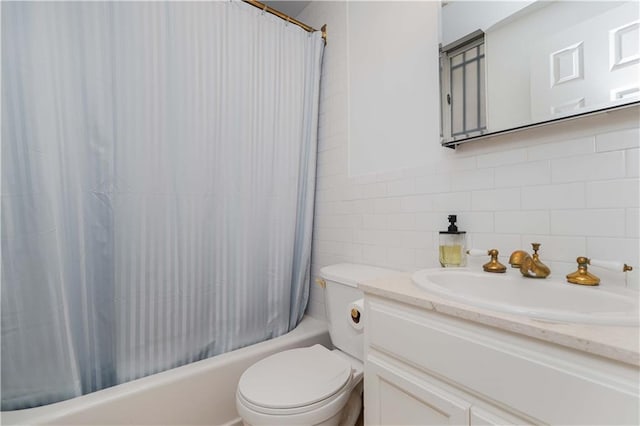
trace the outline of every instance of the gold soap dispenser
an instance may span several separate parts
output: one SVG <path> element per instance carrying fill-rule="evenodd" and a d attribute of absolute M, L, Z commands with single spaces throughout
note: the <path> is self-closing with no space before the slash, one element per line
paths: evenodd
<path fill-rule="evenodd" d="M 439 260 L 442 267 L 461 267 L 466 266 L 466 231 L 459 231 L 456 223 L 457 219 L 457 215 L 449 215 L 448 217 L 449 225 L 447 231 L 439 231 Z"/>

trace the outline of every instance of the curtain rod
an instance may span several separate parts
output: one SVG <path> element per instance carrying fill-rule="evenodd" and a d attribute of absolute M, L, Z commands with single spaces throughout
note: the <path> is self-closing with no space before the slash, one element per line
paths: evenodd
<path fill-rule="evenodd" d="M 278 17 L 289 22 L 298 26 L 308 32 L 313 32 L 318 31 L 312 27 L 301 22 L 277 10 L 272 8 L 265 4 L 259 1 L 253 0 L 241 0 L 246 3 Z M 327 27 L 326 24 L 321 27 L 322 37 L 326 46 L 327 40 L 327 34 L 326 29 Z"/>

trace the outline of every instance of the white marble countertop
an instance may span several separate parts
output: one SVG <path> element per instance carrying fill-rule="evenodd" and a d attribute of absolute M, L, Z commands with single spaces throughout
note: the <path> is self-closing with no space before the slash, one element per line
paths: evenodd
<path fill-rule="evenodd" d="M 366 293 L 389 299 L 501 329 L 615 360 L 625 363 L 640 366 L 640 328 L 631 326 L 607 326 L 588 324 L 575 324 L 555 323 L 532 319 L 522 316 L 489 310 L 449 300 L 420 288 L 412 282 L 411 273 L 400 273 L 391 277 L 360 283 L 358 287 Z"/>

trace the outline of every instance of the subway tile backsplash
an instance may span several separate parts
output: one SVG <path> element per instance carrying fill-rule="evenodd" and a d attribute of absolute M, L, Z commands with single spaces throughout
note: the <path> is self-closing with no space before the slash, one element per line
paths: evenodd
<path fill-rule="evenodd" d="M 640 133 L 637 108 L 613 112 L 465 144 L 454 150 L 437 147 L 435 158 L 425 158 L 424 165 L 411 169 L 390 171 L 364 176 L 350 176 L 347 107 L 347 51 L 338 43 L 325 51 L 324 72 L 321 88 L 318 171 L 312 258 L 312 278 L 316 277 L 323 266 L 339 262 L 358 262 L 409 271 L 438 266 L 438 231 L 447 228 L 446 214 L 458 214 L 460 228 L 468 232 L 468 244 L 476 248 L 500 249 L 500 260 L 505 263 L 513 249 L 531 250 L 530 242 L 541 242 L 540 258 L 552 268 L 552 276 L 561 278 L 576 269 L 575 258 L 584 255 L 598 259 L 623 261 L 635 267 L 627 275 L 594 268 L 593 272 L 602 278 L 602 285 L 623 286 L 640 289 L 639 171 Z M 333 40 L 344 38 L 346 31 L 344 6 L 328 4 L 315 5 L 314 18 L 329 25 Z M 309 314 L 324 317 L 323 293 L 318 286 L 311 285 Z M 469 264 L 479 268 L 483 262 L 474 258 Z M 425 143 L 439 144 L 425 134 Z"/>
<path fill-rule="evenodd" d="M 502 144 L 492 153 L 488 141 L 475 142 L 442 160 L 444 164 L 434 165 L 425 160 L 425 167 L 366 176 L 348 177 L 348 166 L 343 162 L 339 168 L 326 162 L 318 164 L 319 170 L 312 271 L 316 276 L 321 267 L 334 262 L 359 262 L 410 271 L 437 265 L 438 231 L 447 228 L 446 214 L 458 214 L 460 227 L 469 233 L 469 245 L 479 248 L 499 248 L 503 263 L 514 249 L 530 249 L 530 242 L 542 242 L 541 257 L 552 269 L 552 276 L 562 278 L 574 268 L 575 258 L 581 255 L 606 260 L 619 260 L 635 266 L 633 272 L 625 274 L 593 269 L 602 279 L 602 285 L 621 286 L 640 289 L 639 209 L 640 183 L 638 176 L 638 135 L 637 122 L 622 114 L 611 122 L 584 119 L 579 123 L 565 125 L 558 140 L 551 142 L 544 140 L 553 138 L 553 128 L 549 127 L 542 132 L 551 136 L 534 135 L 527 147 L 527 132 L 510 136 L 517 146 L 512 149 Z M 310 313 L 323 316 L 324 308 L 321 292 L 312 288 Z M 328 150 L 338 150 L 348 143 L 345 129 L 339 144 Z M 585 136 L 585 126 L 592 126 L 592 135 Z M 330 172 L 322 173 L 324 167 L 330 168 Z"/>

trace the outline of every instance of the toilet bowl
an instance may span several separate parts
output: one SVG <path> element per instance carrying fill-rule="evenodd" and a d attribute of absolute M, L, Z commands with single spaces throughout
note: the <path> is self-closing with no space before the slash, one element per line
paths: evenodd
<path fill-rule="evenodd" d="M 353 316 L 349 314 L 352 303 L 362 298 L 362 292 L 356 288 L 359 282 L 396 274 L 396 271 L 363 265 L 339 264 L 322 268 L 320 276 L 325 280 L 325 303 L 332 343 L 337 349 L 331 350 L 319 345 L 280 352 L 255 363 L 242 374 L 236 392 L 236 408 L 245 425 L 298 425 L 353 426 L 359 416 L 362 405 L 363 352 L 364 348 L 363 331 L 360 323 L 354 325 L 351 321 L 360 321 L 362 315 Z"/>
<path fill-rule="evenodd" d="M 242 375 L 237 389 L 236 404 L 239 413 L 246 425 L 344 425 L 350 416 L 356 420 L 360 410 L 362 387 L 363 366 L 361 362 L 338 351 L 328 349 L 320 345 L 284 351 L 266 358 L 253 365 Z"/>

